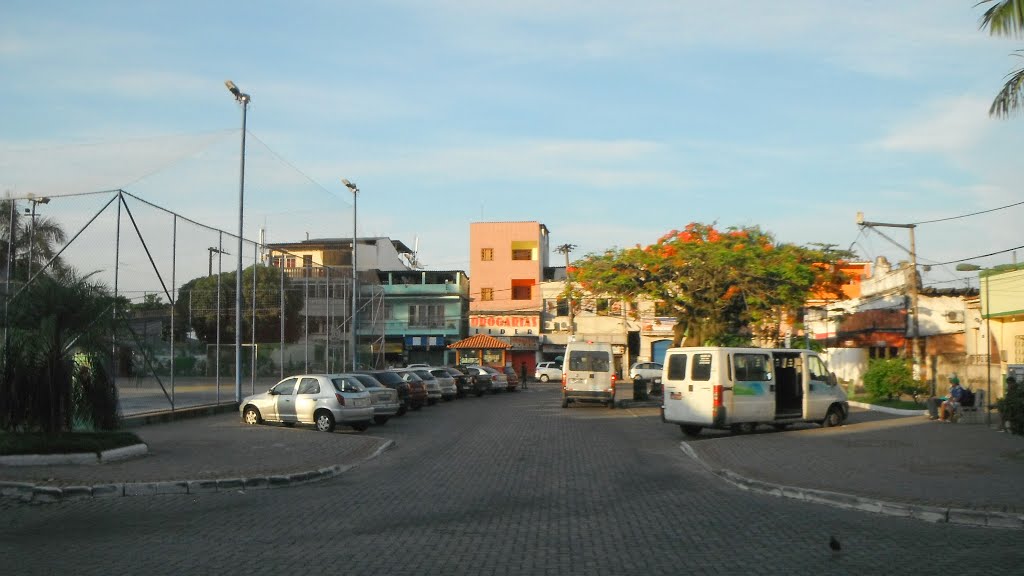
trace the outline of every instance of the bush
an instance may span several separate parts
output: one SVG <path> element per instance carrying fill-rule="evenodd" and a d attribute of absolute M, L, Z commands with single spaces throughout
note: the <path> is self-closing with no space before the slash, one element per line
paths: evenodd
<path fill-rule="evenodd" d="M 1024 384 L 1015 384 L 1008 384 L 1008 389 L 1005 397 L 998 400 L 996 404 L 1001 416 L 1002 420 L 1009 423 L 1009 428 L 1012 433 L 1018 435 L 1024 435 Z"/>
<path fill-rule="evenodd" d="M 907 360 L 898 358 L 890 359 L 877 359 L 870 361 L 869 366 L 863 377 L 866 392 L 875 400 L 891 400 L 900 396 L 904 390 L 911 389 L 916 385 L 912 375 L 910 364 Z"/>

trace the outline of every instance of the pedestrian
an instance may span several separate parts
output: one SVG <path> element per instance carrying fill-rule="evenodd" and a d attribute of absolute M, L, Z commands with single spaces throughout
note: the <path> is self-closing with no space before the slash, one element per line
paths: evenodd
<path fill-rule="evenodd" d="M 527 380 L 527 365 L 524 360 L 521 364 L 520 375 L 521 373 L 521 385 L 523 389 L 528 389 Z"/>
<path fill-rule="evenodd" d="M 960 385 L 958 377 L 954 374 L 949 379 L 951 384 L 951 388 L 947 399 L 943 402 L 939 408 L 939 421 L 948 421 L 953 417 L 960 405 L 964 390 Z"/>

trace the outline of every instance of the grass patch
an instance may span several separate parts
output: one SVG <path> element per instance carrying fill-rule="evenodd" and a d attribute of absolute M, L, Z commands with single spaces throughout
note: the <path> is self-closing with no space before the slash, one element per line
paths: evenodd
<path fill-rule="evenodd" d="M 849 400 L 859 402 L 890 408 L 909 410 L 924 410 L 928 408 L 924 403 L 916 403 L 911 400 L 893 399 L 895 400 L 879 400 L 872 398 L 866 394 L 858 394 L 849 397 Z"/>
<path fill-rule="evenodd" d="M 0 455 L 53 454 L 86 453 L 99 453 L 103 451 L 143 443 L 141 439 L 133 433 L 125 431 L 110 431 L 106 432 L 66 432 L 54 434 L 47 434 L 36 432 L 18 433 L 0 432 Z"/>

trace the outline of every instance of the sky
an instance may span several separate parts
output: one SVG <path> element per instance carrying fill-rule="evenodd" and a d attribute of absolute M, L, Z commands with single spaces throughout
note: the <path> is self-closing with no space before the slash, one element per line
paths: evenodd
<path fill-rule="evenodd" d="M 729 226 L 759 226 L 783 242 L 852 248 L 861 260 L 908 260 L 908 228 L 859 228 L 857 212 L 870 222 L 914 224 L 916 254 L 926 286 L 977 287 L 976 273 L 956 272 L 955 260 L 987 266 L 1013 262 L 1024 245 L 1020 150 L 1024 149 L 1024 115 L 990 119 L 987 108 L 1010 72 L 1024 63 L 1011 55 L 1024 41 L 991 36 L 978 28 L 981 12 L 973 0 L 710 2 L 682 0 L 474 0 L 167 2 L 5 0 L 0 8 L 0 195 L 52 198 L 36 208 L 76 232 L 111 198 L 108 190 L 122 189 L 138 200 L 134 213 L 162 268 L 175 259 L 178 282 L 211 266 L 233 267 L 213 259 L 207 248 L 232 244 L 212 229 L 238 232 L 242 108 L 223 85 L 228 78 L 252 98 L 245 115 L 244 237 L 279 242 L 353 235 L 390 237 L 418 250 L 418 260 L 429 270 L 469 270 L 469 224 L 482 221 L 539 221 L 549 229 L 551 245 L 575 244 L 574 257 L 655 242 L 660 235 L 694 221 Z M 76 257 L 97 268 L 113 262 L 112 224 L 86 226 Z M 356 212 L 342 177 L 359 185 Z M 148 205 L 174 212 L 185 220 L 175 220 Z"/>

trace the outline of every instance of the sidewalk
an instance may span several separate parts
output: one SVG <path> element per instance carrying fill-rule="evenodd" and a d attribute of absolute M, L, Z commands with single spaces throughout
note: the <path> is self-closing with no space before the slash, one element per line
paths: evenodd
<path fill-rule="evenodd" d="M 380 453 L 391 445 L 391 441 L 363 434 L 341 430 L 332 434 L 313 434 L 308 429 L 277 426 L 246 427 L 235 410 L 216 415 L 131 428 L 149 447 L 145 456 L 120 461 L 90 465 L 0 466 L 0 495 L 34 501 L 52 501 L 64 498 L 223 491 L 277 487 L 318 480 L 338 474 Z"/>
<path fill-rule="evenodd" d="M 981 424 L 945 424 L 919 416 L 882 417 L 866 412 L 853 412 L 847 425 L 831 429 L 811 428 L 780 433 L 711 437 L 682 443 L 681 448 L 715 474 L 741 488 L 843 507 L 930 521 L 1024 529 L 1024 437 L 1003 433 Z"/>

